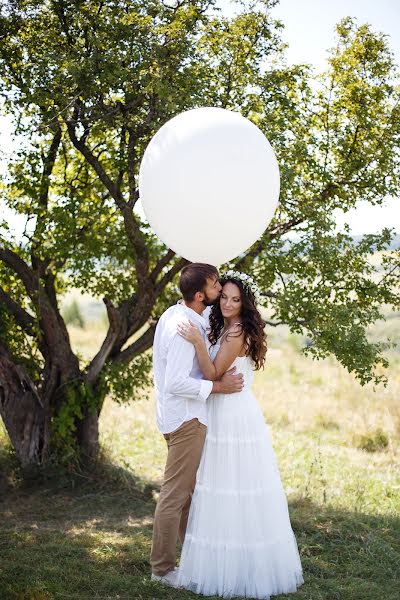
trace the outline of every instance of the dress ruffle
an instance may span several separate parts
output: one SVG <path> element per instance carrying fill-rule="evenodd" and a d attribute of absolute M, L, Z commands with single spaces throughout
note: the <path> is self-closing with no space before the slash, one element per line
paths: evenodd
<path fill-rule="evenodd" d="M 218 595 L 227 598 L 241 597 L 268 600 L 273 595 L 296 592 L 298 586 L 304 582 L 300 560 L 297 551 L 297 544 L 293 533 L 288 537 L 275 540 L 267 540 L 256 542 L 226 543 L 221 540 L 194 538 L 190 535 L 185 538 L 186 556 L 184 563 L 179 570 L 179 584 L 195 593 L 210 596 Z"/>

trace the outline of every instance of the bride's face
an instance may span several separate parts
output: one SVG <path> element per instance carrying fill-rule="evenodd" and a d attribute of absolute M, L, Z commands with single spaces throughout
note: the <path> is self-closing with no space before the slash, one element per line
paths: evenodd
<path fill-rule="evenodd" d="M 242 304 L 241 295 L 240 290 L 238 286 L 232 282 L 228 282 L 222 287 L 222 292 L 220 298 L 220 306 L 223 317 L 231 319 L 236 317 L 241 314 Z"/>

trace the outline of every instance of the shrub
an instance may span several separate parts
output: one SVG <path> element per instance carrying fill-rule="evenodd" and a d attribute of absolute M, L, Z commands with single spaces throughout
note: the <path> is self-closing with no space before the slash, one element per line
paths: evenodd
<path fill-rule="evenodd" d="M 63 312 L 63 317 L 67 325 L 74 325 L 84 330 L 85 324 L 84 319 L 78 304 L 74 298 L 70 304 L 66 306 Z"/>
<path fill-rule="evenodd" d="M 388 447 L 389 443 L 389 437 L 381 428 L 377 428 L 376 430 L 363 434 L 354 437 L 354 443 L 356 447 L 369 452 L 374 452 L 382 450 Z"/>

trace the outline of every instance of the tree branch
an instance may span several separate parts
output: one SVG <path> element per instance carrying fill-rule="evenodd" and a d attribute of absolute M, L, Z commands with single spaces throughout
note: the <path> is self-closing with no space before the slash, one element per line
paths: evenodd
<path fill-rule="evenodd" d="M 161 279 L 155 286 L 155 292 L 156 296 L 160 295 L 163 290 L 166 286 L 174 277 L 185 265 L 189 264 L 189 261 L 185 259 L 180 259 Z"/>
<path fill-rule="evenodd" d="M 17 390 L 18 398 L 19 401 L 23 400 L 20 393 L 30 392 L 43 410 L 44 406 L 37 389 L 35 385 L 24 367 L 15 363 L 7 347 L 0 341 L 0 373 L 7 374 L 6 377 L 1 377 L 0 386 L 0 410 L 2 418 L 6 425 L 9 423 L 5 415 L 12 416 L 16 413 L 10 410 L 6 412 L 4 409 L 11 394 L 12 390 Z"/>
<path fill-rule="evenodd" d="M 151 347 L 153 343 L 154 335 L 157 323 L 153 323 L 146 331 L 141 337 L 116 356 L 115 361 L 117 363 L 128 363 L 131 359 L 140 354 Z"/>
<path fill-rule="evenodd" d="M 88 368 L 86 378 L 87 382 L 91 385 L 93 385 L 107 360 L 120 333 L 121 327 L 121 318 L 118 309 L 116 309 L 110 300 L 105 297 L 103 300 L 106 306 L 109 322 L 109 328 L 106 336 L 99 351 L 92 360 Z"/>
<path fill-rule="evenodd" d="M 150 274 L 150 279 L 155 283 L 156 280 L 158 276 L 162 271 L 165 266 L 170 262 L 175 255 L 175 252 L 170 249 L 169 249 L 166 254 L 162 257 L 152 270 Z"/>
<path fill-rule="evenodd" d="M 145 238 L 141 232 L 135 216 L 129 204 L 125 202 L 121 189 L 117 184 L 113 182 L 104 169 L 98 159 L 94 155 L 86 144 L 83 138 L 77 137 L 74 125 L 77 121 L 79 114 L 79 108 L 75 107 L 73 120 L 66 120 L 69 136 L 73 144 L 84 157 L 97 174 L 100 180 L 109 192 L 122 214 L 124 221 L 125 230 L 135 252 L 136 258 L 136 271 L 139 287 L 141 291 L 146 287 L 149 267 L 149 260 L 148 251 Z"/>
<path fill-rule="evenodd" d="M 123 182 L 124 174 L 125 172 L 123 167 L 124 159 L 124 150 L 126 143 L 125 136 L 126 138 L 126 127 L 124 123 L 121 129 L 121 130 L 121 131 L 119 147 L 119 155 L 120 167 L 118 172 L 117 181 L 116 185 L 120 188 Z"/>
<path fill-rule="evenodd" d="M 23 283 L 30 297 L 35 301 L 34 294 L 37 288 L 37 283 L 32 270 L 23 259 L 10 249 L 0 247 L 0 259 L 17 274 Z"/>
<path fill-rule="evenodd" d="M 269 290 L 268 291 L 262 292 L 261 295 L 266 297 L 273 298 L 277 298 L 277 294 Z"/>
<path fill-rule="evenodd" d="M 42 210 L 37 215 L 37 220 L 34 233 L 32 237 L 31 256 L 32 266 L 35 271 L 39 267 L 41 262 L 35 254 L 35 252 L 39 247 L 44 229 L 44 224 L 46 217 L 48 202 L 48 198 L 50 182 L 50 177 L 52 173 L 56 159 L 58 150 L 61 140 L 61 127 L 57 124 L 55 131 L 50 147 L 49 152 L 47 157 L 43 159 L 44 165 L 40 185 L 38 203 L 41 209 L 45 210 L 44 216 L 41 216 Z"/>
<path fill-rule="evenodd" d="M 149 268 L 149 256 L 145 238 L 141 232 L 135 216 L 128 204 L 125 204 L 121 209 L 121 211 L 124 221 L 125 230 L 135 252 L 136 258 L 136 273 L 140 292 L 142 292 L 148 285 L 150 283 L 148 278 Z"/>
<path fill-rule="evenodd" d="M 277 224 L 274 228 L 270 230 L 266 230 L 263 235 L 250 249 L 245 256 L 240 259 L 235 265 L 235 268 L 240 270 L 241 268 L 245 268 L 249 261 L 249 259 L 255 259 L 268 243 L 272 239 L 282 236 L 293 228 L 303 222 L 304 218 L 296 218 L 298 219 L 293 219 L 285 223 Z"/>
<path fill-rule="evenodd" d="M 330 148 L 330 135 L 329 122 L 330 116 L 331 102 L 334 86 L 335 88 L 335 79 L 332 75 L 327 105 L 326 114 L 326 119 L 323 120 L 327 138 L 325 150 L 323 172 L 325 176 L 328 161 L 328 157 Z"/>
<path fill-rule="evenodd" d="M 74 112 L 74 118 L 70 120 L 66 120 L 67 129 L 72 143 L 75 147 L 84 157 L 93 169 L 116 203 L 119 208 L 125 203 L 123 199 L 121 191 L 108 175 L 100 163 L 82 139 L 77 137 L 74 125 L 77 122 L 78 114 L 77 108 Z"/>
<path fill-rule="evenodd" d="M 61 28 L 65 35 L 70 46 L 73 46 L 73 39 L 70 33 L 65 12 L 65 8 L 63 0 L 59 0 L 58 2 L 54 4 L 55 11 L 59 19 L 60 24 Z"/>
<path fill-rule="evenodd" d="M 23 330 L 29 335 L 33 337 L 36 337 L 35 327 L 34 329 L 35 322 L 34 318 L 9 296 L 9 294 L 0 286 L 0 301 L 6 306 L 9 311 L 14 317 Z"/>
<path fill-rule="evenodd" d="M 50 177 L 52 173 L 57 155 L 58 150 L 61 140 L 61 127 L 57 124 L 52 142 L 51 143 L 48 155 L 44 162 L 44 166 L 42 176 L 40 188 L 39 199 L 39 203 L 43 206 L 47 206 L 49 185 L 50 183 Z"/>
<path fill-rule="evenodd" d="M 131 127 L 128 127 L 128 170 L 129 192 L 129 205 L 131 209 L 133 209 L 139 197 L 138 191 L 136 190 L 135 171 L 136 152 L 135 151 L 135 138 L 133 130 Z"/>

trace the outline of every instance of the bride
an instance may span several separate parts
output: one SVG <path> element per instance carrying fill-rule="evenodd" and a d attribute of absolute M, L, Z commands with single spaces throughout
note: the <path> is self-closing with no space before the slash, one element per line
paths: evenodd
<path fill-rule="evenodd" d="M 221 278 L 222 292 L 219 302 L 212 307 L 210 315 L 210 355 L 197 327 L 192 324 L 180 324 L 178 333 L 194 344 L 200 366 L 205 378 L 216 381 L 232 365 L 244 375 L 245 386 L 242 391 L 231 395 L 213 394 L 208 401 L 208 430 L 194 490 L 178 573 L 177 585 L 203 595 L 218 595 L 228 598 L 239 596 L 248 598 L 269 599 L 271 595 L 293 592 L 303 583 L 302 568 L 295 537 L 291 526 L 286 496 L 282 485 L 269 430 L 257 401 L 251 390 L 253 371 L 263 367 L 267 349 L 263 321 L 256 307 L 259 291 L 251 278 L 243 273 L 229 271 Z"/>

